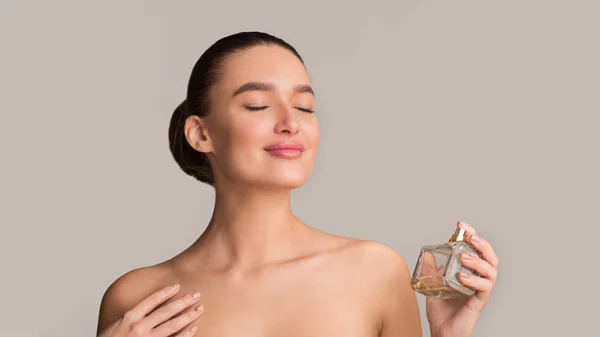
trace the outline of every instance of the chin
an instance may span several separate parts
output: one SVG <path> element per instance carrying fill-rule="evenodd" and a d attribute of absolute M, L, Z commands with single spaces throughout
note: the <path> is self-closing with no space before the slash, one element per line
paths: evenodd
<path fill-rule="evenodd" d="M 307 178 L 304 173 L 296 172 L 281 172 L 274 174 L 264 175 L 257 179 L 255 179 L 255 183 L 259 185 L 287 189 L 293 189 L 297 188 L 301 186 L 306 182 Z"/>
<path fill-rule="evenodd" d="M 264 179 L 266 184 L 274 187 L 290 189 L 294 189 L 299 187 L 303 185 L 306 180 L 304 176 L 300 177 L 289 177 L 291 176 L 283 177 L 276 177 L 272 177 Z"/>

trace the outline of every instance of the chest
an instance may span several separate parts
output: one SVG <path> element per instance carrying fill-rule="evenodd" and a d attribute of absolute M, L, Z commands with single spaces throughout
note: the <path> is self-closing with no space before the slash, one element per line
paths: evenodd
<path fill-rule="evenodd" d="M 318 337 L 322 336 L 367 337 L 377 336 L 377 314 L 375 308 L 371 307 L 368 298 L 368 292 L 356 286 L 351 282 L 340 280 L 324 280 L 316 277 L 296 280 L 292 279 L 281 280 L 253 280 L 241 282 L 231 282 L 215 280 L 204 280 L 182 283 L 181 295 L 197 290 L 203 294 L 199 302 L 204 305 L 204 313 L 191 325 L 196 325 L 198 329 L 197 336 L 225 337 L 239 336 L 250 337 Z"/>

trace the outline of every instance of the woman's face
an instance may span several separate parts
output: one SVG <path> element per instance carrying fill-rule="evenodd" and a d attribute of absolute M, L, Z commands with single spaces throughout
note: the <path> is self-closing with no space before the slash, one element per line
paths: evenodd
<path fill-rule="evenodd" d="M 314 98 L 307 73 L 303 64 L 293 53 L 279 46 L 258 46 L 232 55 L 222 64 L 220 81 L 210 91 L 211 110 L 204 122 L 212 152 L 211 160 L 216 176 L 225 180 L 272 187 L 296 188 L 303 184 L 310 175 L 313 165 L 319 137 L 318 121 L 314 112 Z"/>

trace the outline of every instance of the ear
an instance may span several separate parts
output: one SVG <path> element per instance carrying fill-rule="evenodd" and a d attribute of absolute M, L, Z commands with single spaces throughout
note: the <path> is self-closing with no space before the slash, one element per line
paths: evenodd
<path fill-rule="evenodd" d="M 212 142 L 205 124 L 204 120 L 198 116 L 192 115 L 187 118 L 184 124 L 184 133 L 188 142 L 192 148 L 200 152 L 204 153 L 208 153 L 213 151 L 213 147 Z"/>

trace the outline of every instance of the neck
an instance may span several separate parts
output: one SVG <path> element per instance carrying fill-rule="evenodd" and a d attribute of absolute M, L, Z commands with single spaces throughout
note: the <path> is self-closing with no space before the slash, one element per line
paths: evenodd
<path fill-rule="evenodd" d="M 248 269 L 255 268 L 280 261 L 291 259 L 298 254 L 298 248 L 307 237 L 308 227 L 299 220 L 291 210 L 290 189 L 258 189 L 254 188 L 242 189 L 216 189 L 215 206 L 212 217 L 206 230 L 195 244 L 198 248 L 199 255 L 210 256 L 211 265 L 216 262 L 216 268 L 235 269 Z"/>

